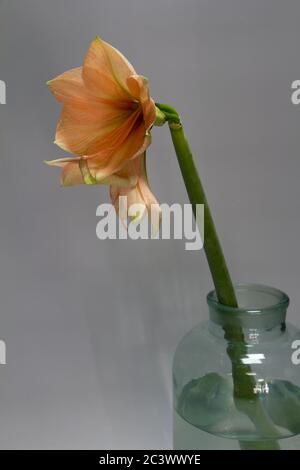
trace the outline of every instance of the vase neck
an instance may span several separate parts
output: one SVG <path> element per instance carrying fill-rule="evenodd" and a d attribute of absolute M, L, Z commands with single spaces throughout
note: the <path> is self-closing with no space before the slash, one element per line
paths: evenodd
<path fill-rule="evenodd" d="M 246 343 L 255 343 L 277 337 L 283 334 L 285 330 L 286 313 L 289 303 L 288 296 L 279 290 L 267 286 L 248 284 L 234 286 L 236 292 L 239 308 L 233 308 L 225 306 L 219 303 L 214 292 L 209 293 L 207 297 L 210 317 L 210 329 L 212 333 L 218 336 L 224 336 L 224 328 L 229 328 L 242 327 Z"/>

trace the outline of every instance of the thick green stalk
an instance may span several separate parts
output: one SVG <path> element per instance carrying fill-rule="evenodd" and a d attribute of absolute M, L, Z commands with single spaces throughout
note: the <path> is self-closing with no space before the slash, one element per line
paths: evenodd
<path fill-rule="evenodd" d="M 232 307 L 238 307 L 237 301 L 233 285 L 226 263 L 205 193 L 194 162 L 178 113 L 168 105 L 157 104 L 158 108 L 164 113 L 169 125 L 171 135 L 178 161 L 195 217 L 196 215 L 196 204 L 204 204 L 204 248 L 214 283 L 218 301 L 224 305 Z M 234 390 L 234 397 L 237 408 L 246 413 L 253 422 L 256 428 L 264 435 L 268 435 L 272 439 L 265 448 L 279 449 L 277 441 L 278 432 L 266 414 L 255 392 L 255 381 L 250 366 L 243 363 L 242 359 L 248 353 L 242 327 L 238 326 L 224 326 L 225 338 L 228 342 L 227 353 L 231 361 Z M 247 448 L 247 444 L 240 443 L 241 448 Z M 259 447 L 263 448 L 264 444 Z"/>
<path fill-rule="evenodd" d="M 234 289 L 219 240 L 211 213 L 203 187 L 194 163 L 192 155 L 181 124 L 174 123 L 170 122 L 169 125 L 174 146 L 178 159 L 181 171 L 190 201 L 193 207 L 194 215 L 196 212 L 196 204 L 204 204 L 204 228 L 205 232 L 204 241 L 204 248 L 214 283 L 219 302 L 230 307 L 237 307 L 237 302 Z"/>
<path fill-rule="evenodd" d="M 238 306 L 233 284 L 227 266 L 204 190 L 200 179 L 181 123 L 175 123 L 171 121 L 169 124 L 172 139 L 181 171 L 190 201 L 193 207 L 194 215 L 196 212 L 196 204 L 204 204 L 204 248 L 214 283 L 216 292 L 219 302 L 227 306 L 234 307 Z M 254 392 L 254 385 L 250 367 L 242 363 L 241 359 L 246 353 L 246 346 L 244 342 L 244 335 L 241 327 L 228 327 L 224 326 L 225 337 L 228 341 L 228 345 L 227 352 L 231 360 L 234 383 L 234 390 L 235 398 L 252 399 L 256 400 L 257 397 Z"/>

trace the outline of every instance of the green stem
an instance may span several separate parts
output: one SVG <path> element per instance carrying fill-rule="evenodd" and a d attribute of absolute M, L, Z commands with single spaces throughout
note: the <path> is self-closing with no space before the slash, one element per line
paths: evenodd
<path fill-rule="evenodd" d="M 155 103 L 159 110 L 163 112 L 168 122 L 174 147 L 187 191 L 195 217 L 197 204 L 204 204 L 204 249 L 212 276 L 218 300 L 222 304 L 235 308 L 238 305 L 233 285 L 208 203 L 205 192 L 196 168 L 178 113 L 168 105 Z M 234 397 L 237 408 L 246 413 L 262 434 L 266 433 L 274 439 L 278 438 L 278 433 L 272 422 L 267 417 L 255 392 L 255 380 L 251 372 L 250 366 L 243 363 L 242 359 L 247 353 L 247 348 L 242 327 L 238 326 L 224 326 L 225 338 L 228 342 L 227 353 L 231 361 L 234 390 Z M 276 441 L 272 441 L 271 447 L 277 450 L 278 446 Z"/>
<path fill-rule="evenodd" d="M 214 283 L 217 296 L 220 303 L 232 307 L 238 306 L 233 284 L 226 263 L 205 193 L 199 176 L 181 123 L 176 123 L 170 121 L 169 126 L 175 150 L 190 201 L 193 207 L 194 215 L 196 212 L 196 204 L 204 204 L 204 228 L 205 232 L 204 241 L 204 248 Z M 243 332 L 241 326 L 234 327 L 224 327 L 225 337 L 228 341 L 228 347 L 227 352 L 231 360 L 234 383 L 234 392 L 236 398 L 256 399 L 257 397 L 254 392 L 254 385 L 250 367 L 242 363 L 241 359 L 246 353 L 246 347 Z"/>
<path fill-rule="evenodd" d="M 219 240 L 217 234 L 215 226 L 203 187 L 193 160 L 193 158 L 181 124 L 170 122 L 169 125 L 173 142 L 182 174 L 189 198 L 193 208 L 194 214 L 196 213 L 196 204 L 204 204 L 204 225 L 205 231 L 204 244 L 204 248 L 214 283 L 219 302 L 230 307 L 237 307 L 237 302 L 234 289 Z"/>
<path fill-rule="evenodd" d="M 196 204 L 204 204 L 204 228 L 205 232 L 204 241 L 204 248 L 214 283 L 217 296 L 220 303 L 232 307 L 238 306 L 233 284 L 226 263 L 205 193 L 199 176 L 181 123 L 175 123 L 171 121 L 169 126 L 174 146 L 183 178 L 194 213 L 196 213 Z M 246 349 L 243 332 L 241 327 L 224 327 L 225 337 L 229 343 L 227 351 L 232 362 L 233 370 L 233 378 L 239 378 L 234 381 L 235 398 L 257 399 L 254 393 L 253 378 L 246 373 L 251 371 L 249 366 L 244 365 L 240 359 L 246 353 Z M 239 349 L 235 346 L 239 344 Z"/>

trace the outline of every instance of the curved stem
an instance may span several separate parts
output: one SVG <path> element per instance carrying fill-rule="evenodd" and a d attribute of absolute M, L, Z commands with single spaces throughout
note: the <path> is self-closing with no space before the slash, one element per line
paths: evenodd
<path fill-rule="evenodd" d="M 226 263 L 225 258 L 219 240 L 211 213 L 204 190 L 195 165 L 193 159 L 182 125 L 177 123 L 170 122 L 169 126 L 174 146 L 178 159 L 179 164 L 191 204 L 193 208 L 194 214 L 196 214 L 196 204 L 204 204 L 204 225 L 205 231 L 204 244 L 204 248 L 214 283 L 219 302 L 225 305 L 233 307 L 237 307 L 237 302 L 233 285 Z"/>
<path fill-rule="evenodd" d="M 207 259 L 214 283 L 217 296 L 220 303 L 232 307 L 238 307 L 237 301 L 233 285 L 208 203 L 205 192 L 196 168 L 178 113 L 168 105 L 156 104 L 159 109 L 164 113 L 168 122 L 173 143 L 189 198 L 195 217 L 197 204 L 204 204 L 204 228 L 205 232 L 204 243 L 204 248 Z M 228 342 L 227 353 L 231 361 L 234 390 L 234 398 L 237 408 L 248 416 L 263 436 L 267 433 L 273 440 L 269 441 L 270 448 L 279 449 L 276 439 L 279 434 L 274 425 L 266 414 L 255 392 L 255 381 L 250 366 L 243 363 L 242 359 L 248 353 L 242 326 L 224 326 L 224 336 Z M 240 443 L 241 448 L 245 448 L 244 444 Z"/>

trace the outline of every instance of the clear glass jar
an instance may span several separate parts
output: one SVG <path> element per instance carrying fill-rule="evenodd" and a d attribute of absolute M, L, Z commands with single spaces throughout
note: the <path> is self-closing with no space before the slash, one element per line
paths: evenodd
<path fill-rule="evenodd" d="M 207 297 L 210 317 L 209 321 L 201 323 L 194 328 L 182 339 L 175 353 L 173 366 L 174 414 L 174 449 L 208 450 L 273 449 L 291 450 L 300 449 L 300 330 L 285 321 L 289 300 L 283 292 L 265 285 L 236 285 L 236 291 L 239 308 L 231 308 L 221 305 L 217 300 L 215 292 L 209 293 Z"/>

